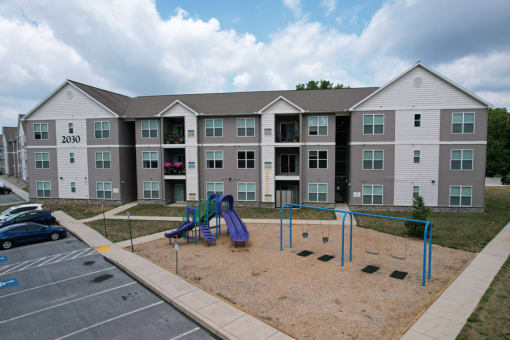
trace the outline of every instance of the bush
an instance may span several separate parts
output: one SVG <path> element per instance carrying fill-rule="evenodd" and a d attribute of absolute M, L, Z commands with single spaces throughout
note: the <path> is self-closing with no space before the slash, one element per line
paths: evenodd
<path fill-rule="evenodd" d="M 502 184 L 509 185 L 510 183 L 510 173 L 508 174 L 504 177 L 502 179 Z"/>
<path fill-rule="evenodd" d="M 413 209 L 411 215 L 411 219 L 422 220 L 427 220 L 430 214 L 430 209 L 425 206 L 422 196 L 416 196 L 413 200 Z M 424 229 L 426 224 L 416 222 L 406 221 L 405 224 L 406 229 L 409 236 L 423 238 Z"/>

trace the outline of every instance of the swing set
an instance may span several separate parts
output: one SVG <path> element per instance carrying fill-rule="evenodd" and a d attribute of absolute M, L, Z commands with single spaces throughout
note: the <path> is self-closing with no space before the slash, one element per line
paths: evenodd
<path fill-rule="evenodd" d="M 288 209 L 289 221 L 289 248 L 292 248 L 293 233 L 292 226 L 292 208 L 303 208 L 342 213 L 344 214 L 342 219 L 341 230 L 341 248 L 340 252 L 341 266 L 344 267 L 345 245 L 345 235 L 346 219 L 349 215 L 349 262 L 352 262 L 352 257 L 353 219 L 353 215 L 372 217 L 376 218 L 400 221 L 407 221 L 425 224 L 424 233 L 423 255 L 422 272 L 422 286 L 426 286 L 426 279 L 431 280 L 431 264 L 432 242 L 432 228 L 429 221 L 411 219 L 364 213 L 325 208 L 298 204 L 284 203 L 281 208 L 280 215 L 280 251 L 284 250 L 283 237 L 283 223 L 284 209 Z M 392 246 L 391 257 L 398 259 L 405 259 L 407 256 L 407 244 L 405 250 L 405 254 L 401 256 L 396 255 Z M 309 237 L 309 227 L 301 227 L 302 237 L 306 239 Z M 329 227 L 326 235 L 322 232 L 322 243 L 329 243 Z M 367 254 L 378 255 L 379 251 L 370 251 L 366 249 Z M 428 253 L 427 250 L 427 242 L 428 244 Z"/>

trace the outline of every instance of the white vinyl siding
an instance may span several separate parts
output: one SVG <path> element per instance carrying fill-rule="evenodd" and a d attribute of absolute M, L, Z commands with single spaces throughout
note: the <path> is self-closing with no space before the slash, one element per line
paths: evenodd
<path fill-rule="evenodd" d="M 225 194 L 224 193 L 224 183 L 222 182 L 207 182 L 206 184 L 206 188 L 207 196 L 210 194 L 215 193 L 221 195 Z"/>
<path fill-rule="evenodd" d="M 96 182 L 96 198 L 99 199 L 111 199 L 112 197 L 112 183 L 110 182 Z"/>
<path fill-rule="evenodd" d="M 51 182 L 49 181 L 37 181 L 36 183 L 37 197 L 40 198 L 46 198 L 51 197 Z"/>
<path fill-rule="evenodd" d="M 472 149 L 451 149 L 451 155 L 450 170 L 473 170 L 474 152 Z"/>
<path fill-rule="evenodd" d="M 452 134 L 474 134 L 475 130 L 475 112 L 452 112 Z"/>
<path fill-rule="evenodd" d="M 159 182 L 155 181 L 144 181 L 143 184 L 144 195 L 144 199 L 159 199 L 160 197 Z"/>
<path fill-rule="evenodd" d="M 110 169 L 111 165 L 111 153 L 109 152 L 96 152 L 95 155 L 95 159 L 96 169 Z"/>
<path fill-rule="evenodd" d="M 383 203 L 383 186 L 381 185 L 363 185 L 362 188 L 362 199 L 363 205 L 382 205 Z"/>
<path fill-rule="evenodd" d="M 311 136 L 327 136 L 328 134 L 328 116 L 311 116 L 309 117 L 308 118 L 308 135 Z"/>
<path fill-rule="evenodd" d="M 309 164 L 308 164 L 310 169 L 327 169 L 328 167 L 328 151 L 326 150 L 309 150 Z"/>
<path fill-rule="evenodd" d="M 363 134 L 366 135 L 383 135 L 384 133 L 384 114 L 364 114 L 363 117 Z"/>
<path fill-rule="evenodd" d="M 206 151 L 206 168 L 211 169 L 222 169 L 223 167 L 223 151 Z"/>
<path fill-rule="evenodd" d="M 35 155 L 35 168 L 40 169 L 47 169 L 50 167 L 49 154 L 48 152 L 41 152 L 43 153 L 36 152 Z"/>
<path fill-rule="evenodd" d="M 450 186 L 449 199 L 450 206 L 471 206 L 472 204 L 472 186 Z"/>
<path fill-rule="evenodd" d="M 363 150 L 363 170 L 383 170 L 384 168 L 384 151 L 382 150 Z"/>
<path fill-rule="evenodd" d="M 110 137 L 110 122 L 106 121 L 98 121 L 94 122 L 94 135 L 96 139 L 109 139 Z"/>
<path fill-rule="evenodd" d="M 46 123 L 35 123 L 33 124 L 34 134 L 34 139 L 37 140 L 48 140 L 48 124 Z"/>
<path fill-rule="evenodd" d="M 239 182 L 237 186 L 237 197 L 238 201 L 255 201 L 256 199 L 256 183 L 252 182 Z"/>
<path fill-rule="evenodd" d="M 209 137 L 222 137 L 223 135 L 223 120 L 221 119 L 205 119 L 205 124 L 206 136 Z"/>
<path fill-rule="evenodd" d="M 240 169 L 255 169 L 255 151 L 249 150 L 251 151 L 237 151 L 237 168 Z"/>
<path fill-rule="evenodd" d="M 284 105 L 291 106 L 283 100 L 279 100 L 279 101 L 265 110 L 261 116 L 261 127 L 264 131 L 263 137 L 261 135 L 260 160 L 260 177 L 262 180 L 260 200 L 267 203 L 274 202 L 275 182 L 275 149 L 274 145 L 275 141 L 275 137 L 273 131 L 275 127 L 275 115 L 272 109 L 275 108 L 277 103 L 281 103 Z"/>
<path fill-rule="evenodd" d="M 236 120 L 237 124 L 237 136 L 240 137 L 251 137 L 255 136 L 255 118 L 239 118 Z"/>
<path fill-rule="evenodd" d="M 158 156 L 158 152 L 142 152 L 142 166 L 145 170 L 146 169 L 158 168 L 158 162 L 159 164 Z"/>
<path fill-rule="evenodd" d="M 308 184 L 308 201 L 311 202 L 327 202 L 328 200 L 328 184 L 326 183 L 312 183 Z"/>
<path fill-rule="evenodd" d="M 157 138 L 158 136 L 158 121 L 156 120 L 142 120 L 141 125 L 141 137 L 144 138 Z"/>

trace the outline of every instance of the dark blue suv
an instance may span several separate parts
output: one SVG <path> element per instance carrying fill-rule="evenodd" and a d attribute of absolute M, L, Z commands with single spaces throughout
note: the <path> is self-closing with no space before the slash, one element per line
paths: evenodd
<path fill-rule="evenodd" d="M 41 210 L 33 210 L 31 211 L 26 211 L 10 216 L 5 220 L 0 222 L 0 229 L 11 225 L 19 223 L 32 222 L 47 225 L 55 224 L 56 220 L 51 211 Z"/>

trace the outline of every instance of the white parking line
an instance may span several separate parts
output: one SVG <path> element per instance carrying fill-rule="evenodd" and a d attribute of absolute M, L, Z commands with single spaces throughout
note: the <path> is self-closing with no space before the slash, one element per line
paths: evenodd
<path fill-rule="evenodd" d="M 179 339 L 196 331 L 200 329 L 201 328 L 197 327 L 189 331 L 183 333 L 177 336 L 170 339 L 168 340 L 175 340 Z"/>
<path fill-rule="evenodd" d="M 109 270 L 114 269 L 116 269 L 116 267 L 111 267 L 100 270 L 99 270 L 92 272 L 87 273 L 61 280 L 30 288 L 12 293 L 5 295 L 1 295 L 0 298 L 1 299 L 6 297 L 23 293 L 37 289 L 56 284 L 64 282 L 82 277 L 90 275 Z"/>
<path fill-rule="evenodd" d="M 150 305 L 134 310 L 106 320 L 81 329 L 55 339 L 56 340 L 61 340 L 88 330 L 102 325 L 113 321 L 121 318 L 135 313 L 155 306 L 163 303 L 163 301 L 159 301 Z"/>
<path fill-rule="evenodd" d="M 43 242 L 25 245 L 21 247 L 14 247 L 10 249 L 6 250 L 2 250 L 1 253 L 3 255 L 18 251 L 27 249 L 28 248 L 34 248 L 40 246 L 54 245 L 54 244 L 59 242 L 73 240 L 71 241 L 76 241 L 79 243 L 81 243 L 78 239 L 73 236 L 67 236 L 66 238 L 62 238 L 56 241 L 47 242 Z"/>
<path fill-rule="evenodd" d="M 0 324 L 2 324 L 22 318 L 48 310 L 52 309 L 68 304 L 82 300 L 105 293 L 122 288 L 128 286 L 138 283 L 136 282 L 132 282 L 126 284 L 95 293 L 82 297 L 65 302 L 61 303 L 41 309 L 34 311 L 21 315 L 8 319 L 0 321 Z"/>

